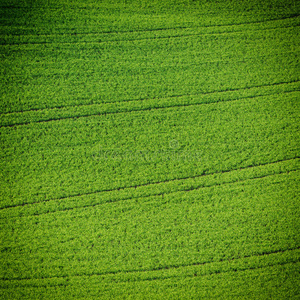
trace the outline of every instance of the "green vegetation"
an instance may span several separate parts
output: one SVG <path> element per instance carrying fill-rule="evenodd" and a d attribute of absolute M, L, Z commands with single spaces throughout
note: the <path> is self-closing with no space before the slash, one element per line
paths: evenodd
<path fill-rule="evenodd" d="M 5 0 L 0 3 L 1 35 L 0 170 L 0 299 L 200 299 L 205 298 L 276 299 L 296 299 L 299 295 L 300 228 L 299 211 L 299 90 L 300 84 L 299 49 L 300 2 L 294 1 L 230 1 L 101 1 L 29 1 Z"/>

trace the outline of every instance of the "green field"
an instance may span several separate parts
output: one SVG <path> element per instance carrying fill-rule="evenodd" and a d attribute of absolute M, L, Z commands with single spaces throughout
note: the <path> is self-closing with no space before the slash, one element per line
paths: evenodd
<path fill-rule="evenodd" d="M 281 299 L 300 299 L 300 220 L 299 216 L 300 142 L 299 130 L 300 92 L 300 2 L 295 0 L 237 1 L 147 0 L 65 0 L 0 0 L 0 79 L 0 299 Z"/>

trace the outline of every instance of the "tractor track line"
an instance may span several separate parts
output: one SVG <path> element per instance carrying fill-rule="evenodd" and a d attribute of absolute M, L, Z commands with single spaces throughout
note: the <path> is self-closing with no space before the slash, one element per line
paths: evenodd
<path fill-rule="evenodd" d="M 191 176 L 184 177 L 180 178 L 171 179 L 149 183 L 145 183 L 143 184 L 124 187 L 118 187 L 120 188 L 101 190 L 92 192 L 75 194 L 53 199 L 49 199 L 47 200 L 28 203 L 19 204 L 15 205 L 8 205 L 0 208 L 0 210 L 2 210 L 15 207 L 21 207 L 27 205 L 31 205 L 45 202 L 61 200 L 69 198 L 91 195 L 100 193 L 104 192 L 111 192 L 115 191 L 141 187 L 154 185 L 167 183 L 170 182 L 179 181 L 187 179 L 191 179 L 196 178 L 208 176 L 210 175 L 221 174 L 229 173 L 233 171 L 244 170 L 262 166 L 276 164 L 280 162 L 291 161 L 300 158 L 296 156 L 292 158 L 279 160 L 274 162 L 270 162 L 256 165 L 252 165 L 244 167 L 237 169 L 226 170 L 217 172 L 210 173 Z"/>
<path fill-rule="evenodd" d="M 0 128 L 12 127 L 19 126 L 23 126 L 36 123 L 44 123 L 69 119 L 88 118 L 86 117 L 96 116 L 127 113 L 133 112 L 146 111 L 166 109 L 176 107 L 184 107 L 214 104 L 224 102 L 238 101 L 244 99 L 248 99 L 267 96 L 271 96 L 271 95 L 288 93 L 299 92 L 299 88 L 294 90 L 284 91 L 266 94 L 251 96 L 242 97 L 234 99 L 222 100 L 188 104 L 190 103 L 172 105 L 160 106 L 155 106 L 135 109 L 129 110 L 124 109 L 119 111 L 109 111 L 97 113 L 93 113 L 84 115 L 70 116 L 59 118 L 53 118 L 42 120 L 23 122 L 12 124 L 1 125 Z M 156 100 L 172 98 L 190 97 L 218 93 L 234 91 L 241 90 L 239 89 L 230 89 L 232 90 L 217 91 L 205 93 L 194 94 L 176 95 L 167 97 L 147 99 L 133 100 L 127 100 L 115 102 L 108 102 L 99 104 L 95 104 L 74 106 L 66 106 L 59 108 L 49 108 L 49 110 L 62 109 L 67 107 L 71 108 L 83 106 L 87 107 L 93 105 L 103 105 L 116 103 L 117 104 L 128 102 L 135 102 L 149 100 Z M 46 109 L 39 109 L 35 110 L 31 110 L 22 112 L 15 112 L 3 114 L 2 116 L 9 115 L 15 113 L 19 113 L 41 111 L 48 110 Z M 286 84 L 284 83 L 279 83 L 275 85 Z M 248 87 L 244 89 L 249 89 Z"/>
<path fill-rule="evenodd" d="M 69 119 L 73 119 L 86 118 L 94 116 L 103 116 L 114 114 L 122 114 L 135 112 L 139 112 L 156 110 L 169 109 L 177 107 L 184 107 L 197 106 L 214 104 L 218 103 L 222 103 L 238 101 L 245 99 L 252 99 L 260 97 L 269 96 L 279 94 L 298 92 L 300 91 L 300 90 L 293 90 L 291 91 L 284 91 L 279 93 L 275 93 L 260 95 L 251 96 L 236 98 L 238 99 L 233 99 L 214 101 L 197 103 L 187 104 L 189 103 L 184 104 L 168 105 L 159 107 L 157 106 L 141 108 L 137 109 L 127 110 L 126 109 L 118 111 L 108 111 L 100 113 L 94 113 L 83 115 L 74 116 L 70 116 L 59 118 L 54 118 L 42 120 L 12 124 L 4 125 L 0 126 L 0 128 L 19 126 L 23 126 L 36 123 L 45 123 L 55 121 L 60 121 Z"/>
<path fill-rule="evenodd" d="M 283 171 L 277 173 L 269 174 L 261 176 L 232 181 L 229 182 L 217 183 L 209 185 L 201 185 L 194 187 L 167 192 L 163 192 L 146 195 L 135 196 L 112 200 L 99 203 L 84 205 L 80 206 L 70 207 L 62 209 L 39 213 L 28 214 L 24 215 L 20 215 L 5 217 L 4 218 L 0 217 L 0 220 L 4 220 L 16 218 L 30 217 L 34 217 L 36 216 L 53 214 L 54 213 L 67 211 L 85 208 L 89 208 L 107 204 L 114 203 L 136 199 L 141 199 L 153 197 L 161 196 L 178 193 L 183 192 L 188 192 L 201 189 L 227 185 L 244 182 L 250 180 L 262 179 L 268 177 L 273 176 L 295 172 L 299 171 L 299 169 L 295 169 L 297 170 Z M 28 205 L 32 205 L 46 203 L 52 201 L 56 201 L 61 199 L 50 199 L 50 200 L 31 203 L 28 203 Z M 10 208 L 19 207 L 20 206 L 14 206 Z"/>
<path fill-rule="evenodd" d="M 34 278 L 0 278 L 0 280 L 5 281 L 16 281 L 37 280 L 42 280 L 46 279 L 78 277 L 87 276 L 85 277 L 98 276 L 103 276 L 120 274 L 125 273 L 127 274 L 132 273 L 141 273 L 166 270 L 182 268 L 187 267 L 207 265 L 215 263 L 221 263 L 227 261 L 237 261 L 243 259 L 257 257 L 261 257 L 279 253 L 283 253 L 289 251 L 294 251 L 300 249 L 300 246 L 294 248 L 290 248 L 264 252 L 250 255 L 246 255 L 242 257 L 233 258 L 229 259 L 223 259 L 216 261 L 211 261 L 195 263 L 189 264 L 175 265 L 160 267 L 149 269 L 138 269 L 126 270 L 112 271 L 95 273 L 87 274 L 80 274 L 70 275 L 54 276 Z M 298 259 L 296 262 L 300 261 Z M 234 271 L 233 269 L 229 271 Z M 207 274 L 208 276 L 212 274 Z M 290 263 L 292 262 L 287 262 Z"/>
<path fill-rule="evenodd" d="M 45 36 L 50 37 L 48 36 L 65 35 L 74 36 L 74 34 L 78 35 L 82 35 L 109 34 L 107 35 L 114 34 L 128 34 L 145 32 L 166 31 L 176 30 L 195 29 L 208 28 L 217 27 L 215 28 L 224 27 L 230 27 L 247 25 L 252 24 L 259 24 L 263 23 L 280 21 L 290 19 L 298 18 L 300 15 L 298 14 L 290 14 L 292 15 L 280 18 L 265 20 L 249 22 L 234 23 L 226 24 L 204 25 L 199 26 L 195 26 L 189 27 L 185 26 L 166 28 L 143 29 L 139 29 L 123 31 L 114 31 L 92 32 L 79 33 L 75 32 L 67 33 L 44 34 L 40 34 L 20 35 L 22 34 L 14 35 L 8 35 L 13 37 L 18 36 L 18 37 L 23 36 Z M 4 44 L 3 42 L 0 46 L 20 45 L 35 44 L 40 44 L 53 43 L 51 42 L 31 43 L 8 43 Z M 289 26 L 287 27 L 264 28 L 260 29 L 249 29 L 252 30 L 262 30 L 275 29 L 293 27 L 295 26 Z M 232 31 L 226 32 L 220 32 L 221 33 L 225 33 L 244 32 L 242 31 Z M 219 32 L 216 33 L 199 33 L 202 34 L 219 34 Z M 80 43 L 86 43 L 84 40 Z M 102 41 L 105 42 L 111 42 L 109 41 Z M 167 38 L 166 36 L 161 38 Z M 182 35 L 185 36 L 190 36 L 188 35 Z M 125 40 L 119 40 L 122 41 L 127 41 Z M 69 42 L 63 42 L 66 43 L 71 43 Z M 3 36 L 3 34 L 0 35 Z M 160 38 L 162 37 L 157 37 Z"/>
<path fill-rule="evenodd" d="M 223 93 L 242 90 L 246 90 L 258 88 L 269 87 L 287 84 L 299 83 L 300 81 L 300 80 L 296 79 L 295 80 L 289 81 L 276 82 L 274 83 L 257 85 L 248 87 L 230 88 L 223 90 L 219 90 L 203 92 L 191 94 L 185 94 L 165 96 L 161 97 L 145 98 L 129 99 L 125 99 L 118 101 L 110 101 L 99 103 L 82 104 L 58 106 L 46 108 L 39 108 L 20 111 L 15 111 L 3 113 L 0 113 L 0 116 L 4 116 L 12 114 L 21 113 L 19 114 L 30 112 L 34 112 L 47 110 L 62 109 L 72 107 L 70 108 L 75 107 L 99 105 L 111 104 L 129 102 L 138 102 L 143 101 L 156 100 L 172 98 L 177 98 L 181 97 L 190 96 L 207 95 L 217 93 Z"/>
<path fill-rule="evenodd" d="M 86 41 L 52 41 L 46 42 L 48 41 L 38 42 L 32 42 L 14 43 L 0 44 L 0 46 L 16 46 L 39 45 L 51 45 L 64 44 L 62 45 L 70 44 L 68 45 L 77 44 L 94 44 L 113 43 L 128 42 L 141 41 L 154 40 L 163 39 L 167 39 L 182 38 L 195 36 L 214 35 L 229 34 L 242 33 L 250 31 L 257 31 L 282 29 L 291 28 L 295 28 L 295 24 L 290 26 L 274 27 L 270 28 L 256 29 L 241 30 L 233 31 L 218 32 L 206 33 L 196 33 L 184 34 L 174 35 L 162 36 L 134 38 L 130 39 L 110 40 L 104 40 L 98 39 L 100 40 Z"/>

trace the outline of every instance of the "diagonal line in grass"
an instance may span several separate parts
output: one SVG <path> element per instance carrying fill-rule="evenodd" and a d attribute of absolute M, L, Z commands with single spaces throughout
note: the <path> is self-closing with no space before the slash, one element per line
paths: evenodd
<path fill-rule="evenodd" d="M 299 250 L 300 246 L 297 247 L 284 249 L 280 249 L 272 251 L 266 251 L 261 253 L 257 253 L 229 259 L 221 259 L 217 261 L 197 262 L 190 264 L 173 265 L 169 266 L 163 266 L 155 268 L 149 269 L 137 269 L 125 270 L 113 271 L 85 274 L 66 275 L 58 276 L 48 276 L 37 278 L 0 278 L 0 280 L 5 281 L 16 281 L 37 280 L 52 279 L 57 278 L 61 278 L 80 277 L 85 276 L 89 277 L 94 276 L 102 276 L 119 274 L 123 273 L 127 274 L 134 273 L 140 273 L 158 271 L 174 269 L 185 267 L 199 266 L 212 264 L 215 263 L 221 263 L 227 261 L 237 261 L 241 259 L 256 257 L 261 257 L 279 253 L 284 253 L 288 251 L 292 251 Z M 211 274 L 206 274 L 201 276 L 211 275 L 215 273 L 223 273 L 221 272 L 214 272 Z M 233 270 L 229 270 L 224 272 L 235 271 Z M 294 261 L 296 262 L 300 261 L 300 260 Z"/>
<path fill-rule="evenodd" d="M 5 218 L 0 217 L 0 220 L 11 219 L 15 218 L 32 217 L 44 215 L 48 215 L 54 213 L 85 208 L 89 208 L 107 204 L 136 199 L 142 199 L 151 197 L 162 196 L 176 193 L 181 192 L 187 192 L 201 189 L 206 188 L 210 188 L 216 186 L 221 186 L 238 183 L 244 182 L 250 180 L 255 180 L 277 175 L 284 174 L 291 172 L 291 171 L 284 171 L 276 173 L 261 176 L 232 181 L 229 182 L 217 183 L 209 185 L 202 185 L 195 187 L 168 192 L 163 192 L 146 195 L 140 196 L 132 196 L 124 198 L 111 200 L 99 203 L 90 204 L 86 205 L 71 207 L 46 212 L 29 214 L 23 215 L 4 217 Z M 61 200 L 62 198 L 57 199 L 53 199 L 39 202 L 27 203 L 27 205 L 44 203 L 52 201 Z M 17 205 L 9 207 L 10 208 L 19 207 L 24 205 Z M 298 169 L 292 171 L 300 171 Z M 85 195 L 80 195 L 83 196 Z"/>
<path fill-rule="evenodd" d="M 42 120 L 23 122 L 12 124 L 0 125 L 0 128 L 10 127 L 21 126 L 27 125 L 35 123 L 44 123 L 69 119 L 73 119 L 84 118 L 92 116 L 96 116 L 114 114 L 128 113 L 132 112 L 145 111 L 164 109 L 175 107 L 185 107 L 203 105 L 208 105 L 223 102 L 238 101 L 242 99 L 248 99 L 273 95 L 278 94 L 290 93 L 300 91 L 297 89 L 295 90 L 278 92 L 258 95 L 252 96 L 247 96 L 234 99 L 223 100 L 195 103 L 190 104 L 186 103 L 173 105 L 159 106 L 155 106 L 136 109 L 128 110 L 124 109 L 119 111 L 108 111 L 100 113 L 93 113 L 85 115 L 70 116 L 66 117 L 58 118 L 53 118 Z M 133 102 L 149 100 L 155 100 L 173 98 L 187 97 L 192 96 L 204 95 L 242 90 L 266 86 L 285 84 L 299 82 L 298 80 L 293 82 L 286 82 L 273 84 L 269 85 L 255 86 L 250 88 L 238 89 L 231 89 L 220 91 L 208 92 L 204 93 L 190 94 L 177 95 L 159 98 L 146 99 L 128 100 L 112 102 L 105 102 L 97 105 L 113 104 L 116 103 L 116 104 L 128 102 Z M 33 112 L 40 111 L 48 110 L 63 109 L 69 107 L 85 107 L 94 105 L 96 104 L 84 104 L 86 105 L 67 106 L 51 108 L 41 109 L 36 109 L 19 112 L 13 112 L 2 114 L 2 116 L 9 115 L 15 113 Z"/>
<path fill-rule="evenodd" d="M 300 15 L 298 14 L 292 14 L 292 15 L 285 17 L 273 19 L 257 21 L 249 22 L 236 23 L 217 25 L 219 24 L 211 25 L 205 25 L 189 27 L 177 27 L 167 28 L 145 29 L 136 30 L 118 31 L 91 32 L 81 33 L 75 33 L 81 35 L 104 34 L 123 34 L 145 32 L 164 31 L 173 30 L 196 29 L 204 28 L 221 27 L 231 27 L 244 25 L 257 24 L 284 20 L 298 18 Z M 214 34 L 234 33 L 239 32 L 243 32 L 243 30 L 239 30 L 235 31 L 230 31 L 207 33 L 198 33 L 172 36 L 152 37 L 143 38 L 120 40 L 96 41 L 81 41 L 69 42 L 71 41 L 63 42 L 46 42 L 48 41 L 40 42 L 34 42 L 12 43 L 1 43 L 0 46 L 26 45 L 37 45 L 58 43 L 62 44 L 85 43 L 96 43 L 117 42 L 141 40 L 165 38 L 175 38 L 189 36 L 193 36 L 209 34 L 213 35 Z M 54 35 L 48 34 L 30 35 L 33 36 L 44 36 L 67 35 L 73 35 L 73 33 L 58 33 Z M 277 29 L 293 27 L 295 26 L 283 26 L 285 27 L 280 27 L 257 29 L 249 29 L 252 30 L 264 30 Z M 14 36 L 22 36 L 20 35 L 11 35 Z"/>
<path fill-rule="evenodd" d="M 299 159 L 300 157 L 293 157 L 295 158 L 284 159 L 273 162 L 270 162 L 262 164 L 248 166 L 237 169 L 234 169 L 217 172 L 205 174 L 198 175 L 172 179 L 150 183 L 147 183 L 139 185 L 123 187 L 121 187 L 113 189 L 102 190 L 86 193 L 71 195 L 59 198 L 54 199 L 50 199 L 42 201 L 33 202 L 14 205 L 8 205 L 0 208 L 0 210 L 2 210 L 10 208 L 21 207 L 27 205 L 31 205 L 43 203 L 52 201 L 56 201 L 70 198 L 74 197 L 78 197 L 102 193 L 128 189 L 140 187 L 166 183 L 169 182 L 179 181 L 187 179 L 191 179 L 196 178 L 203 177 L 216 174 L 222 174 L 229 173 L 233 171 L 243 170 L 257 167 L 262 166 L 275 164 L 281 162 L 289 161 L 297 159 Z M 269 174 L 272 175 L 274 174 Z M 128 199 L 123 199 L 126 200 Z"/>

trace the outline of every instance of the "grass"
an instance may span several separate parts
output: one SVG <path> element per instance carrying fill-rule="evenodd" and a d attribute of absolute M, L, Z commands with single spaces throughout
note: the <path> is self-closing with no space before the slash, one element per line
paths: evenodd
<path fill-rule="evenodd" d="M 295 299 L 299 297 L 299 162 L 299 4 L 295 1 L 245 1 L 237 5 L 235 1 L 75 1 L 11 1 L 0 3 L 1 35 L 0 174 L 0 299 L 7 299 L 224 299 Z"/>

